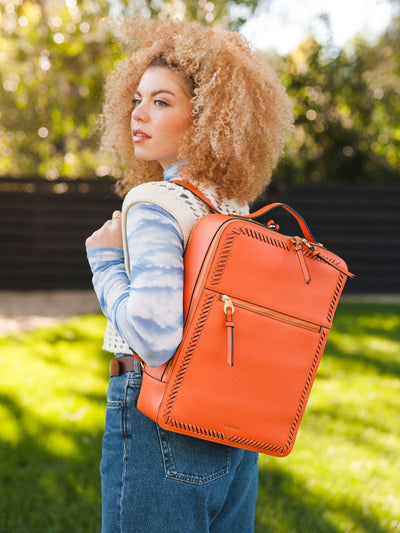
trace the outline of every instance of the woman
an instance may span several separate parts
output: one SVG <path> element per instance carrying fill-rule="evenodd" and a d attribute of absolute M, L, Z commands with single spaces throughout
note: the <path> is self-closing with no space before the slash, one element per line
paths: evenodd
<path fill-rule="evenodd" d="M 121 229 L 121 215 L 119 211 L 86 241 L 95 290 L 108 323 L 103 347 L 116 355 L 118 365 L 110 380 L 101 466 L 103 511 L 102 533 L 129 532 L 253 532 L 258 478 L 257 454 L 165 431 L 136 410 L 135 401 L 141 381 L 140 369 L 131 354 L 133 349 L 149 366 L 159 366 L 172 357 L 182 338 L 183 253 L 192 227 L 208 210 L 197 198 L 170 181 L 178 177 L 194 184 L 224 212 L 248 213 L 248 204 L 266 187 L 283 147 L 284 138 L 292 119 L 291 105 L 277 77 L 266 63 L 254 53 L 239 34 L 203 28 L 196 24 L 137 19 L 129 19 L 120 24 L 119 32 L 127 47 L 127 57 L 107 79 L 103 112 L 103 147 L 117 156 L 125 174 L 118 187 L 121 193 L 129 191 L 126 221 L 128 254 L 124 257 Z"/>

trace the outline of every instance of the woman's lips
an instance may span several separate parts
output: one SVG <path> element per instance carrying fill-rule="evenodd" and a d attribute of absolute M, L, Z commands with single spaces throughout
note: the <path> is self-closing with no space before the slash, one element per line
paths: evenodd
<path fill-rule="evenodd" d="M 147 135 L 147 134 L 140 130 L 134 130 L 132 135 L 134 144 L 135 143 L 139 143 L 151 138 L 151 137 Z"/>

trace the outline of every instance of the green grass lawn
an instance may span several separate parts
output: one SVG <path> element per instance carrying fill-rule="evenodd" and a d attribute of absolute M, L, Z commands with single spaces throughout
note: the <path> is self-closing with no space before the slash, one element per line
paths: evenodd
<path fill-rule="evenodd" d="M 400 304 L 354 304 L 345 302 L 340 305 L 293 452 L 286 459 L 260 456 L 260 482 L 256 521 L 256 533 L 314 533 L 355 532 L 377 533 L 400 532 Z M 100 349 L 105 319 L 91 315 L 73 319 L 56 326 L 27 333 L 0 338 L 0 533 L 87 533 L 100 531 L 100 483 L 98 469 L 104 418 L 109 356 Z"/>

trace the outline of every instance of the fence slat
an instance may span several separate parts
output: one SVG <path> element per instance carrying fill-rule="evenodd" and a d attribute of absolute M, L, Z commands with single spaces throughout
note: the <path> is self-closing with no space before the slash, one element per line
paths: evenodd
<path fill-rule="evenodd" d="M 18 179 L 0 178 L 0 290 L 57 289 L 86 289 L 91 287 L 91 275 L 84 248 L 84 240 L 121 206 L 121 199 L 113 193 L 113 182 L 107 179 L 46 182 L 42 179 Z M 255 202 L 254 209 L 271 202 L 279 201 L 290 205 L 306 219 L 314 236 L 327 247 L 345 259 L 350 269 L 357 277 L 346 284 L 345 292 L 349 294 L 400 294 L 400 236 L 398 230 L 400 222 L 400 187 L 313 185 L 293 185 L 273 183 L 268 192 Z M 283 210 L 275 210 L 267 218 L 274 218 L 281 226 L 281 232 L 289 234 L 298 234 L 300 229 Z"/>

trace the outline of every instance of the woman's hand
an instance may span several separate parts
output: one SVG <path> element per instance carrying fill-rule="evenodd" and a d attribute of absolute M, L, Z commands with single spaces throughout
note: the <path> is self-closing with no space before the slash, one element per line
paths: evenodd
<path fill-rule="evenodd" d="M 114 211 L 111 220 L 107 220 L 100 229 L 94 232 L 91 236 L 87 238 L 85 244 L 87 249 L 97 247 L 123 247 L 121 224 L 121 211 Z"/>

